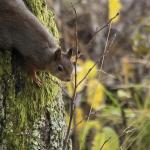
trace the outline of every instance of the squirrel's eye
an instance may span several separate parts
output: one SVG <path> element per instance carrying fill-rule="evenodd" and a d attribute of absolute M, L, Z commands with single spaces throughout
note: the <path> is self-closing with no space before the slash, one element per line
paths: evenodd
<path fill-rule="evenodd" d="M 58 66 L 58 71 L 63 71 L 63 66 L 61 65 Z"/>

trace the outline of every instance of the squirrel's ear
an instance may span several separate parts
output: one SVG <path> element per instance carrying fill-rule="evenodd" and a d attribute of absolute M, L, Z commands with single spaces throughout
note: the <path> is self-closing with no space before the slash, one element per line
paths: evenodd
<path fill-rule="evenodd" d="M 54 56 L 55 60 L 59 60 L 61 57 L 61 49 L 59 47 L 55 52 Z"/>
<path fill-rule="evenodd" d="M 71 58 L 73 53 L 73 49 L 71 48 L 70 48 L 67 53 L 68 58 L 70 59 Z"/>
<path fill-rule="evenodd" d="M 68 53 L 72 54 L 69 56 L 76 56 L 76 49 L 74 48 L 70 48 L 68 51 Z M 78 54 L 79 56 L 80 52 L 78 49 Z"/>

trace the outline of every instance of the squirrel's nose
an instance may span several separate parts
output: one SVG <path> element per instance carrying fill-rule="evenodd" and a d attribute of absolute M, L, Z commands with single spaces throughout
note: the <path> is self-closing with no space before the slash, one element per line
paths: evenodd
<path fill-rule="evenodd" d="M 66 79 L 67 83 L 68 82 L 72 80 L 72 76 L 68 77 Z"/>
<path fill-rule="evenodd" d="M 68 82 L 72 80 L 71 79 L 73 78 L 69 77 L 65 80 Z"/>
<path fill-rule="evenodd" d="M 69 78 L 65 81 L 69 81 L 68 82 L 72 80 Z"/>

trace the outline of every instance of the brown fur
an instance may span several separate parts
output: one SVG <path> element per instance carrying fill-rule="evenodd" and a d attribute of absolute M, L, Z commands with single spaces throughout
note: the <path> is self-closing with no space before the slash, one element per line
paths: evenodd
<path fill-rule="evenodd" d="M 57 56 L 56 51 L 59 51 L 59 47 L 57 43 L 52 34 L 48 32 L 47 28 L 31 13 L 22 0 L 0 0 L 0 48 L 6 49 L 10 49 L 14 48 L 23 56 L 25 60 L 29 70 L 34 77 L 35 75 L 35 71 L 38 70 L 49 70 L 52 74 L 60 79 L 65 81 L 69 80 L 72 72 L 72 65 L 70 61 L 70 57 L 67 57 L 68 54 L 62 54 L 60 51 L 60 57 L 59 55 L 57 59 L 53 59 Z M 60 77 L 60 73 L 57 69 L 58 65 L 62 65 L 63 67 L 63 72 L 62 70 L 61 75 Z"/>

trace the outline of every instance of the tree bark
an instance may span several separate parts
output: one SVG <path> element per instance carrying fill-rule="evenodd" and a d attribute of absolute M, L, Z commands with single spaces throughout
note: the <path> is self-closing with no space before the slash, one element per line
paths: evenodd
<path fill-rule="evenodd" d="M 38 75 L 43 82 L 43 86 L 39 88 L 33 83 L 31 81 L 22 67 L 18 59 L 18 55 L 10 51 L 0 51 L 0 150 L 61 150 L 63 145 L 63 141 L 65 136 L 66 130 L 66 125 L 64 109 L 64 105 L 62 100 L 61 85 L 60 81 L 50 75 L 51 74 L 40 72 Z M 44 1 L 42 0 L 26 0 L 25 2 L 32 12 L 38 17 L 40 21 L 46 25 L 58 40 L 59 36 L 55 23 L 53 13 L 48 10 Z"/>

